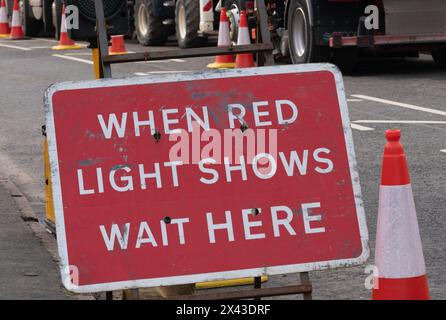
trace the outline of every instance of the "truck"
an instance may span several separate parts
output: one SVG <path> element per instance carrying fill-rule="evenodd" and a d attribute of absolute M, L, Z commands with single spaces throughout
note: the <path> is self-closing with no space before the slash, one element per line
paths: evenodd
<path fill-rule="evenodd" d="M 440 0 L 265 0 L 268 17 L 268 25 L 275 48 L 274 53 L 275 57 L 289 59 L 292 63 L 333 62 L 347 71 L 355 66 L 359 56 L 416 57 L 423 53 L 431 54 L 439 66 L 446 67 L 446 1 Z M 218 29 L 218 11 L 223 1 L 201 0 L 135 0 L 135 10 L 141 14 L 135 14 L 135 28 L 141 43 L 145 45 L 162 44 L 168 37 L 166 26 L 174 25 L 179 45 L 184 48 L 200 45 L 207 36 L 215 33 Z M 227 10 L 233 42 L 236 38 L 238 17 L 241 9 L 246 10 L 252 21 L 255 17 L 254 0 L 225 0 L 224 4 Z M 149 9 L 149 13 L 143 18 L 142 8 Z M 152 25 L 150 32 L 146 32 L 145 25 Z"/>
<path fill-rule="evenodd" d="M 440 0 L 265 0 L 271 39 L 275 46 L 274 55 L 277 59 L 291 60 L 291 63 L 332 62 L 346 69 L 356 66 L 359 56 L 416 57 L 423 53 L 431 54 L 439 66 L 446 67 L 446 1 Z M 117 1 L 126 1 L 129 9 L 132 32 L 141 44 L 146 46 L 163 45 L 171 34 L 175 33 L 180 48 L 187 48 L 201 46 L 205 44 L 209 36 L 218 34 L 219 10 L 223 4 L 227 8 L 232 40 L 236 41 L 238 17 L 242 9 L 247 11 L 251 27 L 256 26 L 255 0 L 166 0 L 104 0 L 105 7 Z M 61 0 L 21 0 L 23 11 L 24 27 L 27 35 L 33 36 L 39 33 L 53 33 L 57 36 L 60 24 Z M 91 6 L 94 0 L 78 0 L 86 2 Z M 11 9 L 13 0 L 7 0 Z"/>
<path fill-rule="evenodd" d="M 223 4 L 227 9 L 227 12 L 230 23 L 231 38 L 233 42 L 237 42 L 237 33 L 240 10 L 243 9 L 248 11 L 250 14 L 251 27 L 255 27 L 254 6 L 254 0 L 226 0 L 224 1 L 208 0 L 134 0 L 134 5 L 129 8 L 133 11 L 134 23 L 130 25 L 134 26 L 135 33 L 140 43 L 144 45 L 161 45 L 165 43 L 169 35 L 176 34 L 177 41 L 180 48 L 188 48 L 206 45 L 209 37 L 218 35 L 219 20 L 220 10 Z"/>
<path fill-rule="evenodd" d="M 199 0 L 195 1 L 183 0 L 104 0 L 104 6 L 115 7 L 115 3 L 126 1 L 128 6 L 130 21 L 130 36 L 135 36 L 142 45 L 164 45 L 169 35 L 177 33 L 180 47 L 185 48 L 200 46 L 205 43 L 207 39 L 205 34 L 206 30 L 213 34 L 217 33 L 218 26 L 208 22 L 200 25 L 200 17 Z M 63 0 L 19 0 L 23 28 L 26 35 L 32 37 L 41 36 L 53 36 L 58 40 L 61 20 L 62 4 Z M 212 15 L 212 22 L 219 12 L 204 5 L 204 16 Z M 6 0 L 6 6 L 10 17 L 12 16 L 13 0 Z M 94 0 L 79 0 L 85 8 L 94 5 Z M 208 4 L 212 5 L 212 1 L 208 0 Z"/>
<path fill-rule="evenodd" d="M 177 41 L 180 48 L 188 48 L 201 46 L 206 44 L 209 35 L 216 35 L 218 30 L 218 17 L 219 13 L 217 8 L 218 2 L 210 0 L 134 0 L 129 2 L 130 17 L 134 17 L 131 25 L 140 44 L 145 45 L 163 45 L 167 40 L 169 35 L 176 34 Z"/>
<path fill-rule="evenodd" d="M 199 0 L 195 1 L 185 0 L 104 0 L 105 9 L 109 8 L 118 7 L 117 3 L 127 2 L 129 13 L 130 36 L 136 37 L 141 44 L 146 46 L 153 45 L 164 45 L 169 35 L 176 34 L 179 46 L 183 48 L 197 47 L 205 44 L 209 35 L 217 35 L 218 29 L 218 17 L 219 13 L 216 9 L 217 2 L 210 0 Z M 61 20 L 62 0 L 19 0 L 21 14 L 24 31 L 27 36 L 34 37 L 40 35 L 58 38 Z M 94 11 L 94 0 L 79 0 L 79 4 Z M 6 0 L 6 5 L 10 17 L 12 14 L 13 0 Z"/>

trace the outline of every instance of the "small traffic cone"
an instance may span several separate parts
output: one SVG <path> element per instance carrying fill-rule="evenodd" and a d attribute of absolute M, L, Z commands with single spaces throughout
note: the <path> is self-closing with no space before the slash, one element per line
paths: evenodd
<path fill-rule="evenodd" d="M 218 47 L 230 47 L 231 43 L 229 25 L 229 21 L 228 21 L 226 9 L 224 7 L 221 9 L 220 16 L 219 30 L 218 39 Z M 220 55 L 215 57 L 215 62 L 207 65 L 208 68 L 220 69 L 227 68 L 235 68 L 235 59 L 233 55 Z"/>
<path fill-rule="evenodd" d="M 250 45 L 251 43 L 248 27 L 246 12 L 242 9 L 240 16 L 240 20 L 238 34 L 238 38 L 237 45 Z M 252 53 L 240 53 L 242 54 L 237 54 L 236 59 L 236 68 L 244 68 L 255 67 L 255 65 Z"/>
<path fill-rule="evenodd" d="M 375 263 L 378 273 L 374 278 L 373 300 L 426 300 L 430 299 L 424 258 L 409 174 L 407 162 L 403 147 L 400 141 L 400 130 L 386 130 L 387 141 L 384 151 L 381 182 L 379 194 L 379 204 L 375 256 Z"/>
<path fill-rule="evenodd" d="M 8 16 L 6 6 L 5 0 L 1 0 L 0 9 L 0 38 L 8 38 L 10 34 L 10 29 L 8 20 Z"/>
<path fill-rule="evenodd" d="M 72 40 L 70 38 L 67 31 L 67 26 L 65 12 L 65 5 L 63 4 L 62 8 L 61 29 L 60 34 L 59 45 L 53 46 L 52 49 L 55 50 L 68 50 L 81 49 L 85 47 L 81 45 L 78 45 Z"/>
<path fill-rule="evenodd" d="M 19 9 L 19 5 L 18 0 L 14 0 L 13 12 L 12 16 L 11 31 L 9 37 L 6 39 L 13 40 L 21 40 L 25 39 L 25 38 L 21 22 L 20 14 Z"/>
<path fill-rule="evenodd" d="M 124 38 L 124 35 L 114 35 L 116 36 L 111 36 L 111 45 L 109 49 L 109 54 L 111 55 L 120 54 L 124 54 L 128 53 L 126 49 Z"/>

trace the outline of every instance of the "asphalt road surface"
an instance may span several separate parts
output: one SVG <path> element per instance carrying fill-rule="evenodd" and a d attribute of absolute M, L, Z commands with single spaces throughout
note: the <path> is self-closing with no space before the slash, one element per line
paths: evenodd
<path fill-rule="evenodd" d="M 402 139 L 408 158 L 432 298 L 446 299 L 446 231 L 446 188 L 445 179 L 446 157 L 446 71 L 437 68 L 430 56 L 423 56 L 419 59 L 391 59 L 363 62 L 356 72 L 344 77 L 367 221 L 370 236 L 371 257 L 366 264 L 373 264 L 381 159 L 384 143 L 384 130 L 391 128 L 401 128 Z M 0 173 L 13 179 L 42 218 L 44 214 L 43 165 L 41 126 L 43 122 L 43 91 L 54 82 L 90 79 L 94 77 L 90 51 L 86 49 L 71 51 L 52 51 L 50 47 L 56 44 L 52 39 L 33 39 L 22 41 L 0 41 Z M 372 293 L 363 286 L 366 279 L 365 266 L 353 268 L 312 272 L 310 276 L 314 285 L 314 299 L 369 299 Z M 122 64 L 113 67 L 113 77 L 185 72 L 193 70 L 203 70 L 213 58 L 197 58 Z M 264 285 L 292 284 L 298 281 L 297 275 L 275 276 Z M 143 51 L 142 47 L 134 43 L 127 43 L 128 51 Z"/>

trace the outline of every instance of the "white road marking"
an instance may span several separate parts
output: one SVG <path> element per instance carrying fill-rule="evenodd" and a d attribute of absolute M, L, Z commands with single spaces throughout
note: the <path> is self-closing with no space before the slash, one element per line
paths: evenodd
<path fill-rule="evenodd" d="M 32 49 L 41 49 L 52 48 L 52 46 L 33 46 L 28 48 Z"/>
<path fill-rule="evenodd" d="M 446 121 L 428 121 L 420 120 L 422 121 L 414 120 L 355 120 L 354 123 L 368 123 L 387 124 L 394 124 L 392 123 L 399 124 L 446 124 Z"/>
<path fill-rule="evenodd" d="M 143 61 L 133 62 L 133 63 L 137 64 L 141 64 L 158 63 L 168 63 L 169 61 L 174 62 L 182 63 L 186 62 L 186 60 L 180 59 L 167 59 L 165 60 L 153 60 Z"/>
<path fill-rule="evenodd" d="M 0 42 L 0 47 L 3 47 L 8 48 L 21 50 L 26 51 L 31 51 L 32 49 L 24 47 L 21 47 L 13 45 L 9 45 L 1 43 Z"/>
<path fill-rule="evenodd" d="M 88 64 L 93 65 L 93 61 L 69 56 L 57 54 L 54 54 L 51 56 L 61 58 L 63 59 L 75 61 Z"/>
<path fill-rule="evenodd" d="M 376 102 L 400 107 L 428 113 L 446 116 L 446 111 L 443 111 L 435 109 L 423 107 L 418 106 L 394 101 L 379 98 L 363 95 L 351 95 L 356 98 L 357 98 Z"/>
<path fill-rule="evenodd" d="M 137 72 L 133 75 L 142 76 L 153 74 L 168 74 L 179 73 L 183 73 L 192 72 L 190 71 L 152 71 L 148 72 Z"/>
<path fill-rule="evenodd" d="M 353 123 L 351 123 L 351 128 L 354 129 L 361 131 L 372 131 L 375 129 L 368 127 L 364 126 Z"/>
<path fill-rule="evenodd" d="M 28 39 L 14 40 L 15 43 L 29 43 L 42 41 L 46 42 L 59 43 L 59 41 L 57 40 L 41 38 L 26 38 Z M 8 41 L 10 40 L 5 40 Z M 1 38 L 0 40 L 2 40 Z"/>
<path fill-rule="evenodd" d="M 364 100 L 358 99 L 347 99 L 347 102 L 360 102 Z"/>
<path fill-rule="evenodd" d="M 442 149 L 444 150 L 440 150 L 440 152 L 446 153 L 446 149 Z"/>

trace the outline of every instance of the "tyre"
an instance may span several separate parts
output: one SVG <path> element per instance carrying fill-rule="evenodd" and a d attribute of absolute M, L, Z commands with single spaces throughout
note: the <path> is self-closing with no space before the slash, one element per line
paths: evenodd
<path fill-rule="evenodd" d="M 43 30 L 43 22 L 44 21 L 35 19 L 32 15 L 31 9 L 28 0 L 24 0 L 20 2 L 20 10 L 21 12 L 23 29 L 25 36 L 34 37 L 38 36 L 41 31 Z"/>
<path fill-rule="evenodd" d="M 303 0 L 294 0 L 290 5 L 288 16 L 288 21 L 287 25 L 289 38 L 289 45 L 290 55 L 293 63 L 296 64 L 316 62 L 329 62 L 331 52 L 328 47 L 315 45 L 314 34 L 313 34 L 310 22 L 309 9 L 307 6 L 307 1 Z"/>
<path fill-rule="evenodd" d="M 179 47 L 184 48 L 189 48 L 196 47 L 202 45 L 206 40 L 198 35 L 200 19 L 199 0 L 177 0 L 176 5 L 175 11 L 175 15 L 176 35 Z"/>
<path fill-rule="evenodd" d="M 446 48 L 442 48 L 440 49 L 436 49 L 432 51 L 432 56 L 434 60 L 437 64 L 439 66 L 442 68 L 446 68 Z"/>
<path fill-rule="evenodd" d="M 135 27 L 137 38 L 140 44 L 145 46 L 156 45 L 162 45 L 166 42 L 168 37 L 168 33 L 166 28 L 162 22 L 162 18 L 156 16 L 154 6 L 154 2 L 151 0 L 135 0 L 135 9 L 134 13 Z"/>

